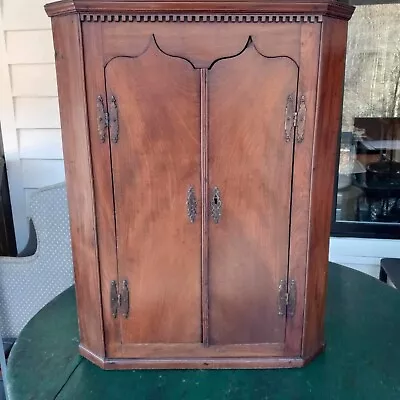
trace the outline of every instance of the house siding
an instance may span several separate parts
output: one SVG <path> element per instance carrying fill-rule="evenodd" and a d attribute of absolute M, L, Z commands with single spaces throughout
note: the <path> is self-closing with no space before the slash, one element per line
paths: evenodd
<path fill-rule="evenodd" d="M 60 125 L 51 23 L 43 8 L 47 0 L 3 0 L 0 6 L 0 79 L 1 88 L 0 121 L 9 178 L 10 191 L 18 249 L 24 248 L 27 238 L 27 222 L 29 198 L 35 189 L 64 180 L 64 173 Z"/>

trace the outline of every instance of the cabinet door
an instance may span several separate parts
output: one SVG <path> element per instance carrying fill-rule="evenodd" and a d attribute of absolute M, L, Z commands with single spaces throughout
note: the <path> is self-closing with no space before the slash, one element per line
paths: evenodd
<path fill-rule="evenodd" d="M 201 339 L 201 290 L 200 185 L 199 74 L 187 61 L 163 54 L 153 41 L 145 52 L 137 57 L 117 57 L 109 62 L 105 70 L 110 123 L 110 134 L 117 245 L 118 271 L 120 291 L 123 280 L 128 281 L 130 306 L 128 318 L 120 316 L 121 328 L 122 354 L 112 356 L 149 357 L 157 347 L 150 344 L 180 344 L 199 343 Z M 192 213 L 189 219 L 188 206 Z"/>
<path fill-rule="evenodd" d="M 287 57 L 268 58 L 260 54 L 251 40 L 244 51 L 237 56 L 217 61 L 209 72 L 209 193 L 211 208 L 209 219 L 209 333 L 211 345 L 270 343 L 284 343 L 286 318 L 278 314 L 279 282 L 287 276 L 288 262 L 293 142 L 285 137 L 292 134 L 290 119 L 285 123 L 289 95 L 293 101 L 288 111 L 294 107 L 297 90 L 298 68 L 294 61 Z"/>

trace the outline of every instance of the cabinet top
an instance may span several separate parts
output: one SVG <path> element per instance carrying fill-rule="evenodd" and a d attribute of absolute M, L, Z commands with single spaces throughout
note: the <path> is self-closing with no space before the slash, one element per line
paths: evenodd
<path fill-rule="evenodd" d="M 223 0 L 218 1 L 212 0 L 191 1 L 185 0 L 159 0 L 155 1 L 137 0 L 62 0 L 44 5 L 47 13 L 51 17 L 73 13 L 114 14 L 118 15 L 143 13 L 144 14 L 202 14 L 206 13 L 231 14 L 236 14 L 257 13 L 315 15 L 321 15 L 348 20 L 354 11 L 354 7 L 348 5 L 346 1 L 330 0 L 246 0 L 237 1 Z"/>

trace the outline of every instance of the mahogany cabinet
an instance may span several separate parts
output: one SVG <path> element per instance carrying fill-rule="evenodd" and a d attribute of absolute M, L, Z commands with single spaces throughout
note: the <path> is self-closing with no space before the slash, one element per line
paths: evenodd
<path fill-rule="evenodd" d="M 81 354 L 105 369 L 140 368 L 258 368 L 302 366 L 324 347 L 323 325 L 330 222 L 337 143 L 341 106 L 347 27 L 353 8 L 337 1 L 140 1 L 70 0 L 48 4 L 45 9 L 52 18 L 75 273 Z"/>

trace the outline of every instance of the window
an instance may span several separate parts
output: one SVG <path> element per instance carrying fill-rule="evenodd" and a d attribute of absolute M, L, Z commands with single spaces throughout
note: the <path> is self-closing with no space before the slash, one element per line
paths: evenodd
<path fill-rule="evenodd" d="M 349 25 L 342 121 L 338 162 L 336 205 L 333 217 L 332 234 L 337 236 L 382 237 L 400 237 L 400 0 L 390 2 L 360 1 Z"/>

